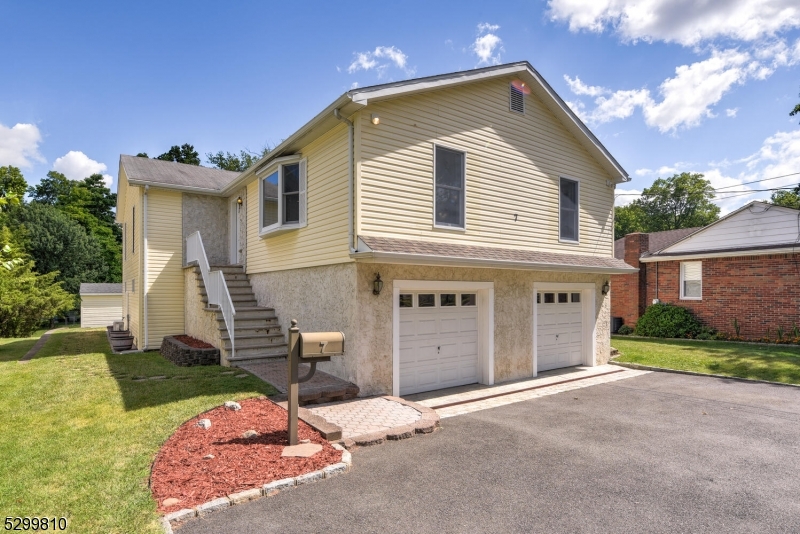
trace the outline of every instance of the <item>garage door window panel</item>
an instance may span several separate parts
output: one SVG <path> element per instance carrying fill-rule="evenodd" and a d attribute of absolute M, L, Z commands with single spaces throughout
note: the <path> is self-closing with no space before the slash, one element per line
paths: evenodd
<path fill-rule="evenodd" d="M 464 307 L 477 306 L 477 295 L 473 293 L 467 294 L 461 294 L 461 306 Z"/>
<path fill-rule="evenodd" d="M 435 294 L 418 294 L 418 307 L 423 308 L 435 307 L 436 303 Z"/>
<path fill-rule="evenodd" d="M 413 308 L 413 294 L 399 294 L 399 308 Z"/>

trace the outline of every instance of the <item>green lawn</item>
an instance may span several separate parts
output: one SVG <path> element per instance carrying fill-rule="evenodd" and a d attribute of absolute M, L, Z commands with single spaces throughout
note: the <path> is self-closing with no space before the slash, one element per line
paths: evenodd
<path fill-rule="evenodd" d="M 714 374 L 795 384 L 800 384 L 800 347 L 785 345 L 758 345 L 742 343 L 681 340 L 670 340 L 642 339 L 613 336 L 612 345 L 622 353 L 615 361 L 710 374 Z"/>
<path fill-rule="evenodd" d="M 160 446 L 179 425 L 197 414 L 230 400 L 275 393 L 272 388 L 254 377 L 240 378 L 221 374 L 229 370 L 222 367 L 176 367 L 156 353 L 112 355 L 103 330 L 64 330 L 53 334 L 38 355 L 27 364 L 16 362 L 35 343 L 36 339 L 0 339 L 0 508 L 3 516 L 67 516 L 70 532 L 132 533 L 159 532 L 156 507 L 148 488 L 149 468 Z M 165 379 L 143 379 L 163 375 Z"/>

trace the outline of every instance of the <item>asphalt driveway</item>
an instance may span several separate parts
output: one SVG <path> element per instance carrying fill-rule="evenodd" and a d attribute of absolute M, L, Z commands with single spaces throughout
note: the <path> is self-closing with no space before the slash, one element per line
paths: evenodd
<path fill-rule="evenodd" d="M 800 532 L 800 389 L 659 372 L 638 377 L 442 420 L 443 429 L 436 434 L 354 451 L 352 472 L 185 523 L 177 533 L 348 532 L 695 532 Z"/>

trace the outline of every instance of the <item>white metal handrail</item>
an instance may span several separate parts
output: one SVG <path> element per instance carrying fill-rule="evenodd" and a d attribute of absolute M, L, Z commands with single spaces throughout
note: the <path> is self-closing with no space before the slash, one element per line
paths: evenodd
<path fill-rule="evenodd" d="M 187 236 L 186 245 L 187 263 L 196 262 L 200 269 L 208 300 L 208 304 L 218 306 L 223 316 L 231 344 L 231 357 L 235 357 L 234 323 L 235 309 L 222 271 L 211 271 L 199 231 Z"/>

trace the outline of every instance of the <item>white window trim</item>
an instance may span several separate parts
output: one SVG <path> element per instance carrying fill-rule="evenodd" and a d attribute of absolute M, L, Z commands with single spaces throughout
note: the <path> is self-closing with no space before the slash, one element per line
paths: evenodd
<path fill-rule="evenodd" d="M 463 149 L 439 143 L 433 143 L 433 168 L 432 166 L 433 186 L 432 198 L 433 208 L 432 216 L 433 222 L 433 228 L 437 230 L 453 231 L 458 232 L 465 232 L 467 227 L 466 201 L 467 191 L 466 185 L 467 181 L 467 151 Z M 462 207 L 462 214 L 463 226 L 456 226 L 437 223 L 436 218 L 436 148 L 439 147 L 463 154 L 463 184 Z"/>
<path fill-rule="evenodd" d="M 570 176 L 560 175 L 558 181 L 558 240 L 560 243 L 577 245 L 580 244 L 580 198 L 581 180 Z M 562 214 L 561 205 L 561 184 L 562 178 L 577 183 L 577 203 L 576 216 L 577 220 L 576 223 L 577 239 L 574 240 L 562 238 L 561 233 L 561 218 Z"/>
<path fill-rule="evenodd" d="M 597 365 L 596 360 L 597 343 L 596 312 L 595 301 L 598 289 L 598 285 L 591 283 L 534 282 L 532 299 L 533 305 L 532 330 L 533 334 L 533 356 L 532 361 L 533 377 L 538 376 L 538 305 L 536 301 L 536 294 L 541 291 L 548 292 L 581 292 L 582 323 L 582 343 L 583 347 L 582 356 L 584 366 L 593 367 Z"/>
<path fill-rule="evenodd" d="M 680 300 L 689 300 L 700 301 L 702 300 L 703 286 L 702 265 L 702 261 L 693 261 L 689 262 L 680 262 L 679 290 Z M 685 296 L 684 291 L 685 269 L 685 265 L 688 263 L 700 263 L 700 296 L 698 297 Z"/>
<path fill-rule="evenodd" d="M 297 155 L 280 158 L 257 174 L 258 186 L 258 216 L 259 234 L 261 238 L 303 228 L 307 226 L 308 215 L 307 211 L 308 197 L 307 159 Z M 301 174 L 301 183 L 305 185 L 304 190 L 301 184 L 300 196 L 300 222 L 283 224 L 283 174 L 282 167 L 286 165 L 299 164 L 300 164 Z M 278 222 L 267 227 L 262 227 L 263 215 L 263 180 L 277 171 L 279 176 L 278 188 L 279 192 L 278 211 Z"/>
<path fill-rule="evenodd" d="M 477 294 L 478 323 L 480 342 L 481 365 L 480 384 L 494 385 L 494 282 L 427 281 L 413 280 L 394 280 L 392 284 L 393 288 L 393 396 L 399 396 L 400 386 L 400 316 L 399 297 L 400 293 L 423 292 L 439 293 L 444 292 L 468 292 Z"/>

